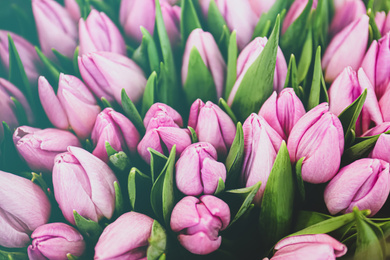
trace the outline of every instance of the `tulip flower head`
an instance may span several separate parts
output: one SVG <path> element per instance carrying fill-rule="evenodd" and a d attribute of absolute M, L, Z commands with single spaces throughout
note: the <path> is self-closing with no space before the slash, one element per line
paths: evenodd
<path fill-rule="evenodd" d="M 375 16 L 375 21 L 378 28 L 381 33 L 381 35 L 386 35 L 389 31 L 390 33 L 390 15 L 385 15 L 387 14 L 383 11 L 381 12 L 377 12 Z"/>
<path fill-rule="evenodd" d="M 267 13 L 274 4 L 277 1 L 275 0 L 270 0 L 266 1 L 262 0 L 249 0 L 249 2 L 253 11 L 254 11 L 259 19 L 263 13 Z"/>
<path fill-rule="evenodd" d="M 345 1 L 341 7 L 337 9 L 335 14 L 332 20 L 329 30 L 331 35 L 335 35 L 355 20 L 359 18 L 363 15 L 366 14 L 366 8 L 363 1 L 359 0 L 348 0 L 350 1 Z"/>
<path fill-rule="evenodd" d="M 161 126 L 166 126 L 183 127 L 183 121 L 181 115 L 175 110 L 169 106 L 165 104 L 156 102 L 152 105 L 147 112 L 145 116 L 143 121 L 145 127 L 147 131 Z"/>
<path fill-rule="evenodd" d="M 389 147 L 390 143 L 390 135 L 388 134 L 381 134 L 376 142 L 374 147 L 369 157 L 383 160 L 387 162 L 390 162 L 390 155 L 388 147 Z"/>

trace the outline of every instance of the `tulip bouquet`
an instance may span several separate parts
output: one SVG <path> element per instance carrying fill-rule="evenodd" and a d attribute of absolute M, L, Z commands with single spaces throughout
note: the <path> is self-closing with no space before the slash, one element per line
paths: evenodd
<path fill-rule="evenodd" d="M 0 259 L 64 260 L 89 259 L 143 259 L 154 260 L 179 259 L 388 259 L 390 255 L 390 30 L 390 0 L 20 0 L 1 0 L 0 5 L 0 178 Z"/>

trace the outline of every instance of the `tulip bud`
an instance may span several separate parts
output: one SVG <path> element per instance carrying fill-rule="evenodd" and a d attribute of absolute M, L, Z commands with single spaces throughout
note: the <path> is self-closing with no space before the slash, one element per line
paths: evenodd
<path fill-rule="evenodd" d="M 390 191 L 390 182 L 389 163 L 379 159 L 373 159 L 363 158 L 352 163 L 342 168 L 339 172 L 330 182 L 327 186 L 324 193 L 324 199 L 329 212 L 334 215 L 340 212 L 343 213 L 351 213 L 354 207 L 358 207 L 360 210 L 369 209 L 371 212 L 370 216 L 374 215 L 379 211 L 386 201 Z"/>
<path fill-rule="evenodd" d="M 145 116 L 143 121 L 145 126 L 146 130 L 147 131 L 151 129 L 156 128 L 160 126 L 165 126 L 182 127 L 183 125 L 183 121 L 181 115 L 175 110 L 169 106 L 165 104 L 161 103 L 154 103 L 149 109 Z"/>
<path fill-rule="evenodd" d="M 187 78 L 189 65 L 190 54 L 194 47 L 197 49 L 201 57 L 207 68 L 209 69 L 214 80 L 214 82 L 218 99 L 222 96 L 222 94 L 225 82 L 226 68 L 226 64 L 213 37 L 210 32 L 205 32 L 201 29 L 196 29 L 191 32 L 188 38 L 185 49 L 183 57 L 182 76 L 182 84 L 185 85 Z"/>
<path fill-rule="evenodd" d="M 383 123 L 378 125 L 372 128 L 363 134 L 362 137 L 368 136 L 372 136 L 384 133 L 390 130 L 390 122 L 385 122 Z"/>
<path fill-rule="evenodd" d="M 65 218 L 71 223 L 75 225 L 73 213 L 74 210 L 83 217 L 88 218 L 96 222 L 103 218 L 111 219 L 115 208 L 115 196 L 114 183 L 117 179 L 111 169 L 102 161 L 93 155 L 81 148 L 69 146 L 68 152 L 60 154 L 56 156 L 53 171 L 53 185 L 55 198 Z"/>
<path fill-rule="evenodd" d="M 176 164 L 176 186 L 183 194 L 197 196 L 203 194 L 214 194 L 218 186 L 218 184 L 220 177 L 225 183 L 226 177 L 226 169 L 223 163 L 217 162 L 217 152 L 211 144 L 204 142 L 200 142 L 188 146 L 181 155 Z"/>
<path fill-rule="evenodd" d="M 74 76 L 70 75 L 60 74 L 57 96 L 47 80 L 42 75 L 39 79 L 38 85 L 39 95 L 43 108 L 52 124 L 56 127 L 62 129 L 67 129 L 72 128 L 78 137 L 82 139 L 87 139 L 90 135 L 97 116 L 100 112 L 100 108 L 91 92 L 88 89 L 81 80 Z"/>
<path fill-rule="evenodd" d="M 190 113 L 188 122 L 188 126 L 192 127 L 196 132 L 199 142 L 207 142 L 214 146 L 218 153 L 218 157 L 221 158 L 226 156 L 233 142 L 235 136 L 236 130 L 235 124 L 229 116 L 216 105 L 209 101 L 205 104 L 199 99 L 192 104 L 190 109 Z"/>
<path fill-rule="evenodd" d="M 167 2 L 163 1 L 160 1 L 162 15 L 167 32 L 170 42 L 173 47 L 177 47 L 179 44 L 181 40 L 180 24 L 181 14 L 181 8 L 178 6 L 173 6 Z"/>
<path fill-rule="evenodd" d="M 127 94 L 133 103 L 137 103 L 140 98 L 142 97 L 147 81 L 141 68 L 133 61 L 125 56 L 119 54 L 106 52 L 93 52 L 78 58 L 78 62 L 81 75 L 85 83 L 98 98 L 105 97 L 110 102 L 116 101 L 119 104 L 121 104 L 121 90 L 124 88 Z"/>
<path fill-rule="evenodd" d="M 282 34 L 284 34 L 292 23 L 300 16 L 307 5 L 309 1 L 310 0 L 297 0 L 296 2 L 295 0 L 289 9 L 283 22 L 282 29 Z M 313 0 L 312 7 L 312 9 L 316 9 L 318 1 L 319 0 Z"/>
<path fill-rule="evenodd" d="M 351 66 L 353 70 L 357 70 L 359 67 L 362 61 L 366 51 L 369 34 L 369 18 L 367 15 L 363 15 L 354 21 L 333 37 L 324 54 L 322 61 L 322 66 L 325 71 L 325 80 L 328 82 L 332 82 L 342 71 L 346 66 Z M 354 49 L 350 47 L 354 45 Z"/>
<path fill-rule="evenodd" d="M 377 12 L 375 17 L 375 21 L 378 28 L 381 34 L 382 35 L 386 35 L 390 30 L 390 15 L 385 16 L 387 15 L 386 14 L 383 10 L 382 12 Z"/>
<path fill-rule="evenodd" d="M 250 41 L 256 25 L 258 18 L 256 14 L 252 8 L 248 0 L 243 0 L 239 1 L 233 0 L 214 0 L 221 14 L 225 20 L 228 27 L 231 31 L 236 30 L 237 34 L 237 44 L 239 49 L 242 50 Z M 200 0 L 199 3 L 202 10 L 203 15 L 208 19 L 208 13 L 210 2 L 210 0 Z"/>
<path fill-rule="evenodd" d="M 36 86 L 38 78 L 40 74 L 40 68 L 42 64 L 37 54 L 33 45 L 22 37 L 18 35 L 8 31 L 0 30 L 0 58 L 3 65 L 5 69 L 9 72 L 9 54 L 8 37 L 8 33 L 12 37 L 25 71 L 29 81 L 32 86 Z"/>
<path fill-rule="evenodd" d="M 31 170 L 41 172 L 49 173 L 53 170 L 55 156 L 60 153 L 66 152 L 68 146 L 73 146 L 82 147 L 76 136 L 67 131 L 56 129 L 40 129 L 27 126 L 21 126 L 16 129 L 13 136 L 13 140 L 16 148 L 21 157 L 25 160 Z"/>
<path fill-rule="evenodd" d="M 381 124 L 383 120 L 374 89 L 362 68 L 360 68 L 357 74 L 352 68 L 348 66 L 339 75 L 334 81 L 329 89 L 330 112 L 331 112 L 338 116 L 363 93 L 364 89 L 367 89 L 367 96 L 361 113 L 356 124 L 355 132 L 359 137 L 371 127 L 373 123 L 376 125 Z"/>
<path fill-rule="evenodd" d="M 254 203 L 260 207 L 262 197 L 265 190 L 266 184 L 274 163 L 278 151 L 282 142 L 282 139 L 276 131 L 270 127 L 266 121 L 262 117 L 252 113 L 244 123 L 243 125 L 244 141 L 244 158 L 241 176 L 242 182 L 246 187 L 252 186 L 261 180 L 262 184 L 254 199 Z"/>
<path fill-rule="evenodd" d="M 302 177 L 304 181 L 317 184 L 326 182 L 333 178 L 339 169 L 341 158 L 344 148 L 344 138 L 343 129 L 340 121 L 334 113 L 329 112 L 329 107 L 327 103 L 322 103 L 305 114 L 296 124 L 293 128 L 288 139 L 287 146 L 292 163 L 296 162 L 302 158 L 304 158 L 302 165 Z"/>
<path fill-rule="evenodd" d="M 366 8 L 362 0 L 351 0 L 343 3 L 343 5 L 338 9 L 336 11 L 329 29 L 329 31 L 331 35 L 335 35 L 338 33 L 352 22 L 359 18 L 363 15 L 366 14 Z"/>
<path fill-rule="evenodd" d="M 272 260 L 279 260 L 308 259 L 307 256 L 312 260 L 332 259 L 336 259 L 336 257 L 340 257 L 346 254 L 347 250 L 346 246 L 327 234 L 314 234 L 312 235 L 301 235 L 288 237 L 280 241 L 276 244 L 274 248 L 277 251 L 271 259 Z"/>
<path fill-rule="evenodd" d="M 116 220 L 105 228 L 98 241 L 95 247 L 95 253 L 94 260 L 117 259 L 146 259 L 148 246 L 149 246 L 149 239 L 151 235 L 153 223 L 154 220 L 143 214 L 132 211 L 133 212 L 128 212 L 122 215 Z"/>
<path fill-rule="evenodd" d="M 305 109 L 301 101 L 297 96 L 292 88 L 287 88 L 282 90 L 278 97 L 275 91 L 262 106 L 258 114 L 258 115 L 263 117 L 272 128 L 286 141 L 292 129 L 295 124 L 305 113 Z"/>
<path fill-rule="evenodd" d="M 76 23 L 78 22 L 81 16 L 80 11 L 80 9 L 78 3 L 77 4 L 76 0 L 64 0 L 64 4 L 67 11 L 71 17 L 74 21 Z"/>
<path fill-rule="evenodd" d="M 267 42 L 266 38 L 257 37 L 250 43 L 246 46 L 240 54 L 237 60 L 237 79 L 233 87 L 228 99 L 228 105 L 231 106 L 233 102 L 234 98 L 243 79 L 246 73 L 251 66 L 262 52 Z M 284 56 L 279 46 L 278 47 L 274 77 L 273 87 L 276 92 L 280 93 L 284 86 L 285 81 L 287 73 L 287 64 L 285 60 Z"/>
<path fill-rule="evenodd" d="M 55 48 L 58 52 L 72 59 L 77 43 L 77 26 L 68 12 L 60 4 L 53 0 L 32 0 L 32 8 L 38 33 L 40 45 L 43 53 L 50 58 L 55 58 L 51 48 Z"/>
<path fill-rule="evenodd" d="M 38 227 L 48 222 L 50 216 L 51 206 L 49 200 L 41 188 L 29 180 L 12 174 L 7 172 L 0 171 L 0 181 L 1 185 L 0 194 L 1 199 L 0 202 L 0 246 L 11 248 L 19 248 L 27 246 L 30 242 L 30 234 Z"/>
<path fill-rule="evenodd" d="M 224 230 L 228 225 L 230 221 L 230 211 L 229 207 L 225 202 L 218 198 L 210 195 L 205 195 L 199 198 L 189 196 L 185 197 L 177 203 L 172 212 L 170 224 L 171 227 L 174 232 L 178 233 L 178 239 L 181 245 L 193 254 L 206 255 L 216 250 L 221 246 L 222 237 L 218 235 L 220 230 Z"/>
<path fill-rule="evenodd" d="M 74 228 L 66 224 L 62 223 L 49 223 L 41 226 L 34 230 L 31 236 L 32 240 L 33 238 L 32 244 L 28 248 L 28 255 L 30 260 L 62 259 L 68 259 L 67 256 L 69 253 L 76 257 L 80 257 L 84 253 L 86 246 L 85 242 L 82 235 Z"/>
<path fill-rule="evenodd" d="M 383 160 L 387 162 L 390 162 L 390 155 L 388 147 L 390 147 L 390 135 L 388 134 L 381 134 L 377 140 L 375 145 L 374 148 L 370 154 L 370 158 L 374 158 Z"/>
<path fill-rule="evenodd" d="M 79 35 L 80 43 L 79 56 L 92 52 L 100 51 L 104 51 L 117 53 L 123 55 L 127 55 L 125 42 L 119 30 L 116 26 L 106 14 L 102 12 L 100 14 L 97 10 L 92 10 L 85 21 L 81 18 L 79 22 Z"/>
<path fill-rule="evenodd" d="M 95 124 L 92 133 L 91 137 L 93 142 L 96 146 L 92 154 L 107 163 L 109 159 L 106 150 L 105 142 L 107 141 L 115 151 L 123 151 L 126 153 L 131 152 L 133 155 L 136 151 L 137 146 L 140 139 L 140 135 L 136 128 L 130 120 L 126 117 L 120 113 L 115 111 L 111 108 L 106 108 L 97 116 Z"/>
<path fill-rule="evenodd" d="M 389 122 L 390 120 L 390 106 L 389 102 L 390 94 L 390 87 L 386 89 L 384 93 L 381 97 L 379 101 L 379 103 L 380 111 L 382 112 L 383 120 L 387 122 Z"/>
<path fill-rule="evenodd" d="M 256 14 L 258 19 L 263 13 L 267 13 L 274 4 L 277 1 L 275 0 L 270 0 L 266 1 L 262 0 L 249 0 L 250 6 L 251 4 L 251 8 Z"/>

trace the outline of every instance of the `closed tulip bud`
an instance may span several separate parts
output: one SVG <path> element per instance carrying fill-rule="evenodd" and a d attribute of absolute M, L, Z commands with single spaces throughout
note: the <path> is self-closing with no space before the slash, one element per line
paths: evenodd
<path fill-rule="evenodd" d="M 71 133 L 67 131 L 56 129 L 40 129 L 27 126 L 21 126 L 16 129 L 13 135 L 13 140 L 16 148 L 21 157 L 25 160 L 31 170 L 41 172 L 49 173 L 53 170 L 55 156 L 60 153 L 66 152 L 68 146 L 75 146 L 82 147 L 77 137 Z"/>
<path fill-rule="evenodd" d="M 387 122 L 389 122 L 390 120 L 390 105 L 389 101 L 390 95 L 390 87 L 388 88 L 386 89 L 384 93 L 379 100 L 379 105 L 381 113 L 382 111 L 383 120 Z M 388 85 L 390 86 L 390 84 Z"/>
<path fill-rule="evenodd" d="M 253 11 L 254 11 L 259 19 L 263 13 L 267 13 L 274 4 L 277 1 L 275 0 L 264 1 L 262 0 L 249 0 L 249 2 Z"/>
<path fill-rule="evenodd" d="M 254 199 L 254 203 L 260 207 L 262 197 L 266 186 L 267 181 L 271 171 L 279 149 L 282 142 L 282 139 L 276 131 L 272 129 L 262 117 L 252 113 L 243 124 L 244 142 L 244 158 L 241 176 L 242 183 L 247 187 L 253 186 L 261 180 L 262 184 Z"/>
<path fill-rule="evenodd" d="M 148 246 L 149 246 L 149 239 L 151 235 L 153 223 L 154 220 L 147 216 L 136 212 L 127 212 L 119 217 L 119 218 L 105 228 L 98 241 L 95 247 L 95 253 L 94 260 L 119 259 L 146 259 Z"/>
<path fill-rule="evenodd" d="M 111 219 L 115 208 L 115 197 L 114 182 L 117 182 L 114 172 L 103 161 L 81 148 L 69 146 L 68 152 L 60 154 L 56 156 L 53 171 L 53 185 L 55 198 L 65 218 L 71 223 L 75 225 L 73 213 L 74 210 L 83 217 L 88 218 L 96 222 L 103 218 Z"/>
<path fill-rule="evenodd" d="M 100 108 L 92 94 L 80 79 L 71 75 L 66 75 L 61 73 L 60 75 L 57 93 L 57 96 L 47 80 L 42 75 L 39 79 L 38 86 L 39 95 L 43 108 L 52 124 L 56 127 L 62 129 L 67 129 L 72 128 L 78 137 L 82 139 L 85 139 L 89 137 L 92 131 L 96 118 L 100 111 Z"/>
<path fill-rule="evenodd" d="M 325 80 L 328 82 L 332 82 L 347 66 L 351 66 L 353 70 L 357 70 L 359 67 L 364 57 L 367 46 L 369 34 L 369 18 L 367 15 L 363 15 L 354 21 L 333 37 L 324 54 L 322 61 L 322 66 L 325 71 Z M 354 49 L 350 47 L 354 45 Z"/>
<path fill-rule="evenodd" d="M 306 113 L 303 105 L 301 101 L 297 96 L 292 88 L 285 88 L 278 96 L 275 91 L 262 106 L 259 112 L 259 116 L 262 116 L 273 129 L 286 141 L 293 127 L 300 118 Z"/>
<path fill-rule="evenodd" d="M 41 226 L 34 230 L 31 236 L 32 240 L 33 238 L 32 244 L 28 248 L 28 255 L 30 260 L 42 260 L 51 259 L 66 260 L 68 259 L 67 254 L 71 254 L 76 257 L 80 257 L 84 253 L 86 246 L 85 242 L 82 235 L 74 228 L 66 224 L 62 223 L 49 223 Z"/>
<path fill-rule="evenodd" d="M 390 147 L 390 135 L 388 134 L 381 134 L 376 142 L 376 143 L 371 153 L 370 154 L 370 158 L 374 158 L 383 160 L 387 162 L 390 162 L 390 155 L 388 147 Z"/>
<path fill-rule="evenodd" d="M 162 15 L 164 22 L 168 35 L 170 42 L 173 47 L 177 47 L 179 44 L 181 40 L 180 24 L 181 14 L 181 8 L 178 6 L 173 6 L 167 2 L 163 1 L 160 1 Z"/>
<path fill-rule="evenodd" d="M 78 62 L 81 75 L 85 83 L 98 98 L 104 97 L 110 102 L 116 101 L 119 104 L 121 104 L 121 90 L 124 88 L 127 94 L 133 103 L 137 103 L 143 94 L 147 81 L 141 68 L 133 61 L 125 56 L 119 54 L 107 52 L 93 52 L 78 58 Z"/>
<path fill-rule="evenodd" d="M 55 48 L 58 52 L 72 59 L 77 43 L 77 28 L 76 24 L 66 9 L 54 0 L 32 0 L 32 8 L 38 33 L 40 45 L 43 53 L 50 58 L 55 58 L 51 48 Z"/>
<path fill-rule="evenodd" d="M 217 97 L 221 98 L 225 82 L 226 68 L 226 64 L 213 37 L 210 32 L 205 32 L 201 29 L 196 29 L 191 32 L 188 38 L 185 49 L 183 57 L 182 76 L 182 84 L 185 85 L 187 78 L 189 65 L 190 54 L 194 47 L 197 49 L 202 59 L 206 66 L 210 71 L 213 78 L 216 89 Z"/>
<path fill-rule="evenodd" d="M 178 234 L 178 239 L 181 245 L 193 254 L 205 255 L 217 250 L 220 246 L 222 241 L 222 237 L 218 235 L 220 230 L 224 230 L 230 222 L 230 211 L 229 207 L 225 202 L 218 198 L 210 195 L 205 195 L 199 198 L 189 196 L 185 197 L 177 203 L 172 212 L 170 223 L 171 229 Z"/>
<path fill-rule="evenodd" d="M 38 78 L 40 74 L 40 68 L 42 65 L 33 45 L 22 37 L 18 35 L 8 31 L 0 30 L 0 58 L 3 65 L 6 70 L 9 71 L 9 57 L 8 34 L 9 34 L 13 40 L 18 53 L 29 81 L 32 86 L 36 86 Z"/>
<path fill-rule="evenodd" d="M 145 127 L 147 131 L 151 129 L 157 128 L 161 126 L 183 127 L 183 121 L 181 115 L 175 110 L 169 106 L 165 104 L 161 103 L 154 103 L 149 109 L 145 116 L 143 121 Z"/>
<path fill-rule="evenodd" d="M 217 153 L 215 149 L 211 144 L 204 142 L 200 142 L 188 146 L 181 155 L 176 164 L 176 186 L 183 194 L 197 196 L 203 194 L 214 194 L 218 186 L 219 179 L 226 180 L 226 169 L 223 163 L 217 162 Z"/>
<path fill-rule="evenodd" d="M 235 136 L 236 130 L 235 124 L 229 116 L 220 108 L 216 105 L 209 101 L 205 104 L 199 99 L 192 104 L 190 109 L 190 113 L 188 122 L 188 126 L 192 127 L 196 132 L 199 142 L 207 142 L 211 144 L 217 150 L 218 156 L 221 159 L 226 156 L 233 142 Z"/>
<path fill-rule="evenodd" d="M 30 242 L 30 234 L 38 227 L 48 222 L 50 216 L 51 206 L 49 200 L 46 195 L 40 187 L 29 180 L 12 174 L 7 172 L 0 171 L 0 181 L 1 185 L 0 194 L 1 199 L 0 202 L 0 246 L 11 248 L 19 248 L 27 246 Z"/>
<path fill-rule="evenodd" d="M 324 199 L 329 212 L 334 215 L 340 212 L 343 213 L 351 213 L 354 207 L 358 207 L 360 210 L 369 209 L 371 212 L 370 216 L 374 215 L 379 211 L 386 201 L 390 191 L 390 182 L 389 163 L 379 159 L 371 159 L 365 158 L 356 161 L 342 168 L 339 172 L 330 182 L 327 186 L 324 193 Z"/>
<path fill-rule="evenodd" d="M 338 116 L 363 93 L 364 89 L 367 89 L 367 96 L 361 113 L 356 124 L 355 133 L 359 136 L 368 130 L 373 124 L 377 125 L 382 123 L 383 119 L 381 113 L 374 89 L 364 71 L 361 67 L 357 73 L 350 67 L 346 67 L 334 81 L 328 91 L 329 95 L 330 107 L 329 111 Z"/>
<path fill-rule="evenodd" d="M 288 237 L 280 241 L 276 244 L 274 248 L 277 251 L 271 259 L 272 260 L 290 260 L 301 259 L 322 260 L 324 259 L 333 260 L 346 254 L 347 250 L 346 246 L 330 236 L 326 234 L 314 234 L 312 235 L 300 235 L 296 236 Z"/>
<path fill-rule="evenodd" d="M 228 105 L 231 106 L 233 102 L 234 98 L 243 79 L 246 73 L 250 67 L 256 60 L 263 50 L 267 42 L 267 38 L 257 37 L 249 44 L 245 48 L 240 54 L 237 60 L 237 79 L 233 87 L 228 99 Z M 287 73 L 287 64 L 285 60 L 284 56 L 279 46 L 278 47 L 274 77 L 273 87 L 275 92 L 280 93 L 284 86 Z"/>
<path fill-rule="evenodd" d="M 390 122 L 385 122 L 383 123 L 378 125 L 372 128 L 366 132 L 362 135 L 363 137 L 368 136 L 372 136 L 384 133 L 390 130 Z"/>
<path fill-rule="evenodd" d="M 375 16 L 375 21 L 378 28 L 381 34 L 382 35 L 386 35 L 390 30 L 390 15 L 385 16 L 387 15 L 386 14 L 383 10 L 382 12 L 377 12 Z"/>
<path fill-rule="evenodd" d="M 335 35 L 355 20 L 361 17 L 362 15 L 366 14 L 366 8 L 362 0 L 351 0 L 343 3 L 343 5 L 338 9 L 336 11 L 329 29 L 330 34 Z"/>
<path fill-rule="evenodd" d="M 92 10 L 85 21 L 81 18 L 79 22 L 79 38 L 80 44 L 79 55 L 87 54 L 87 53 L 99 51 L 104 51 L 116 53 L 124 55 L 127 55 L 125 42 L 119 30 L 116 26 L 106 14 L 102 12 L 100 14 L 97 10 Z"/>
<path fill-rule="evenodd" d="M 296 124 L 293 128 L 288 139 L 287 146 L 292 163 L 296 162 L 302 158 L 304 158 L 302 165 L 302 177 L 304 181 L 317 184 L 326 182 L 333 178 L 338 171 L 340 166 L 341 156 L 344 149 L 344 135 L 342 126 L 340 121 L 334 113 L 329 112 L 329 107 L 327 103 L 322 103 L 305 114 Z"/>
<path fill-rule="evenodd" d="M 140 135 L 136 128 L 130 120 L 126 117 L 120 113 L 115 111 L 111 108 L 106 108 L 97 116 L 95 124 L 92 133 L 91 137 L 93 142 L 96 146 L 92 154 L 96 156 L 100 159 L 107 163 L 109 159 L 107 153 L 105 145 L 106 140 L 110 144 L 113 149 L 117 151 L 123 151 L 126 153 L 130 152 L 132 154 L 136 153 L 137 146 L 140 139 Z"/>
<path fill-rule="evenodd" d="M 300 16 L 307 5 L 309 1 L 310 0 L 297 0 L 296 2 L 295 0 L 289 9 L 283 22 L 282 29 L 282 34 L 284 34 L 292 23 Z M 313 0 L 312 7 L 312 9 L 315 9 L 317 6 L 318 0 Z"/>
<path fill-rule="evenodd" d="M 80 10 L 78 3 L 77 4 L 76 0 L 64 0 L 64 4 L 67 11 L 70 15 L 73 20 L 77 23 L 81 17 Z"/>

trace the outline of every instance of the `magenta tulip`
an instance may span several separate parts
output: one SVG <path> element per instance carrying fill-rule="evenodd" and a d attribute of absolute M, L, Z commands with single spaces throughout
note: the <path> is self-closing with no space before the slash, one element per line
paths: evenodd
<path fill-rule="evenodd" d="M 341 7 L 337 9 L 331 23 L 329 30 L 331 35 L 335 35 L 355 20 L 359 18 L 363 15 L 366 14 L 366 8 L 363 1 L 359 0 L 351 0 L 349 1 L 345 1 Z"/>
<path fill-rule="evenodd" d="M 193 254 L 203 255 L 208 254 L 216 250 L 220 247 L 223 238 L 219 235 L 219 231 L 225 229 L 230 222 L 230 210 L 228 205 L 220 199 L 210 195 L 205 195 L 199 198 L 189 196 L 185 197 L 177 203 L 172 212 L 170 224 L 171 227 L 174 232 L 178 233 L 178 239 L 181 245 Z"/>

